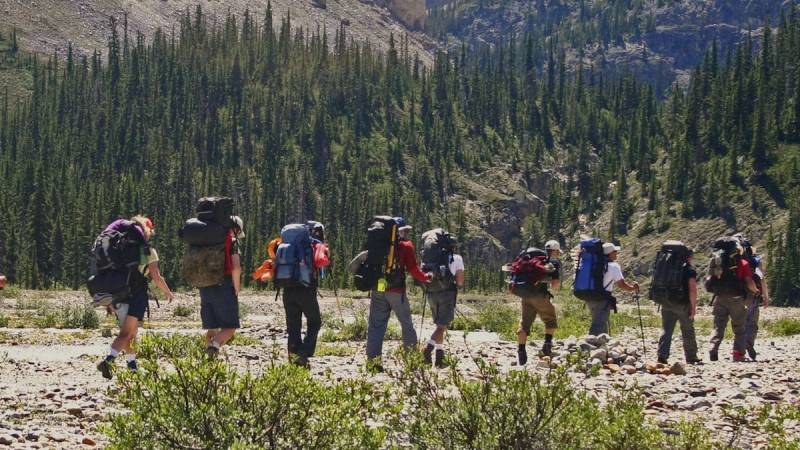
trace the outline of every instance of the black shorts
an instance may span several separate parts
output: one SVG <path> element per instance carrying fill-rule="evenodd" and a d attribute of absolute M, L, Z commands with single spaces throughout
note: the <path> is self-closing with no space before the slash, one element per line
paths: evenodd
<path fill-rule="evenodd" d="M 201 300 L 201 308 L 200 313 L 203 329 L 228 329 L 232 328 L 236 329 L 240 328 L 238 301 L 230 278 L 226 278 L 220 285 L 202 288 L 199 289 Z"/>
<path fill-rule="evenodd" d="M 125 303 L 129 304 L 128 305 L 127 315 L 135 317 L 140 321 L 143 321 L 148 307 L 149 299 L 148 290 L 142 290 L 134 291 Z"/>

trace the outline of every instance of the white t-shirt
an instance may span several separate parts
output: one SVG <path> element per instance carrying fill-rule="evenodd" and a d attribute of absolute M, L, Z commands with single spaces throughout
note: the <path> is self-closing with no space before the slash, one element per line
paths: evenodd
<path fill-rule="evenodd" d="M 603 284 L 604 288 L 609 292 L 613 292 L 614 285 L 619 281 L 624 279 L 620 265 L 616 262 L 609 262 L 607 268 L 606 272 L 604 273 Z"/>
<path fill-rule="evenodd" d="M 455 275 L 459 270 L 464 271 L 465 267 L 462 256 L 454 253 L 451 261 L 449 265 L 449 269 L 451 274 Z"/>

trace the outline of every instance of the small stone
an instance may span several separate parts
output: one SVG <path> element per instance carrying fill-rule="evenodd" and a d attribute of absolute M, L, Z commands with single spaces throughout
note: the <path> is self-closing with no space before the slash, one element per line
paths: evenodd
<path fill-rule="evenodd" d="M 683 409 L 694 411 L 698 409 L 712 406 L 711 402 L 705 399 L 690 399 L 681 403 L 679 406 Z"/>
<path fill-rule="evenodd" d="M 63 409 L 68 413 L 73 416 L 78 417 L 83 417 L 83 408 L 79 405 L 73 404 L 69 404 L 71 405 L 66 405 Z"/>
<path fill-rule="evenodd" d="M 613 364 L 609 364 L 605 367 L 611 372 L 614 373 L 618 373 L 621 369 L 619 365 L 615 364 L 611 363 Z"/>
<path fill-rule="evenodd" d="M 578 341 L 576 337 L 574 336 L 569 336 L 566 340 L 565 338 L 563 345 L 568 348 L 577 346 Z"/>
<path fill-rule="evenodd" d="M 96 442 L 92 439 L 89 437 L 84 437 L 81 442 L 84 445 L 91 446 L 95 446 L 96 444 Z"/>
<path fill-rule="evenodd" d="M 645 368 L 648 372 L 652 373 L 656 373 L 659 368 L 657 363 L 648 362 L 646 363 L 645 364 Z"/>
<path fill-rule="evenodd" d="M 15 443 L 15 439 L 12 437 L 8 435 L 0 435 L 0 445 L 4 445 L 9 446 Z"/>
<path fill-rule="evenodd" d="M 594 358 L 592 360 L 591 358 L 590 365 L 593 367 L 598 367 L 602 366 L 602 362 L 600 359 Z"/>
<path fill-rule="evenodd" d="M 635 357 L 631 356 L 627 356 L 625 359 L 624 364 L 627 365 L 634 365 L 637 361 L 637 359 Z"/>
<path fill-rule="evenodd" d="M 611 336 L 605 333 L 598 335 L 597 338 L 596 337 L 598 344 L 595 344 L 599 346 L 606 345 L 611 340 Z"/>
<path fill-rule="evenodd" d="M 587 342 L 581 342 L 579 345 L 580 350 L 584 352 L 589 352 L 597 349 L 597 347 Z"/>
<path fill-rule="evenodd" d="M 606 350 L 602 349 L 595 349 L 597 350 L 593 350 L 590 354 L 590 358 L 594 359 L 598 359 L 604 362 L 607 358 L 607 354 Z"/>
<path fill-rule="evenodd" d="M 68 439 L 63 434 L 57 433 L 52 433 L 48 435 L 48 437 L 51 441 L 58 442 L 64 442 Z"/>
<path fill-rule="evenodd" d="M 762 398 L 766 400 L 775 401 L 781 401 L 783 398 L 781 394 L 777 392 L 771 391 L 762 394 Z"/>
<path fill-rule="evenodd" d="M 680 362 L 675 362 L 670 369 L 670 372 L 675 375 L 686 375 L 686 370 L 684 364 Z"/>
<path fill-rule="evenodd" d="M 637 371 L 636 367 L 635 367 L 632 365 L 627 365 L 627 364 L 623 366 L 622 365 L 621 370 L 624 372 L 629 375 L 632 375 L 636 373 Z"/>
<path fill-rule="evenodd" d="M 598 338 L 594 335 L 588 335 L 582 340 L 585 342 L 591 344 L 589 345 L 597 346 L 599 345 L 597 339 Z"/>
<path fill-rule="evenodd" d="M 707 393 L 705 390 L 701 389 L 690 390 L 689 395 L 692 397 L 706 397 Z"/>

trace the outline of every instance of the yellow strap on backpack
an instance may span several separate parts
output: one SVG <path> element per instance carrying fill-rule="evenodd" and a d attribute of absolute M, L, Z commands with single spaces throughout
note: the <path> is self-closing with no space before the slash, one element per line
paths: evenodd
<path fill-rule="evenodd" d="M 394 268 L 395 256 L 395 247 L 397 236 L 397 224 L 393 223 L 391 231 L 391 241 L 386 268 L 386 272 L 387 274 L 392 272 Z"/>

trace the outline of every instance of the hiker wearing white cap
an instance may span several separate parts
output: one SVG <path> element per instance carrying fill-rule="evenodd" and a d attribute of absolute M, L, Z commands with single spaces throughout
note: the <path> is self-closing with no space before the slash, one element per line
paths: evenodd
<path fill-rule="evenodd" d="M 624 291 L 634 292 L 638 292 L 640 285 L 636 282 L 629 283 L 625 279 L 620 266 L 616 261 L 621 247 L 611 243 L 604 243 L 602 247 L 607 263 L 603 278 L 603 287 L 610 295 L 613 291 L 615 286 Z M 592 321 L 589 333 L 593 335 L 608 333 L 608 329 L 609 316 L 611 309 L 607 301 L 592 301 L 587 303 L 592 316 Z"/>

